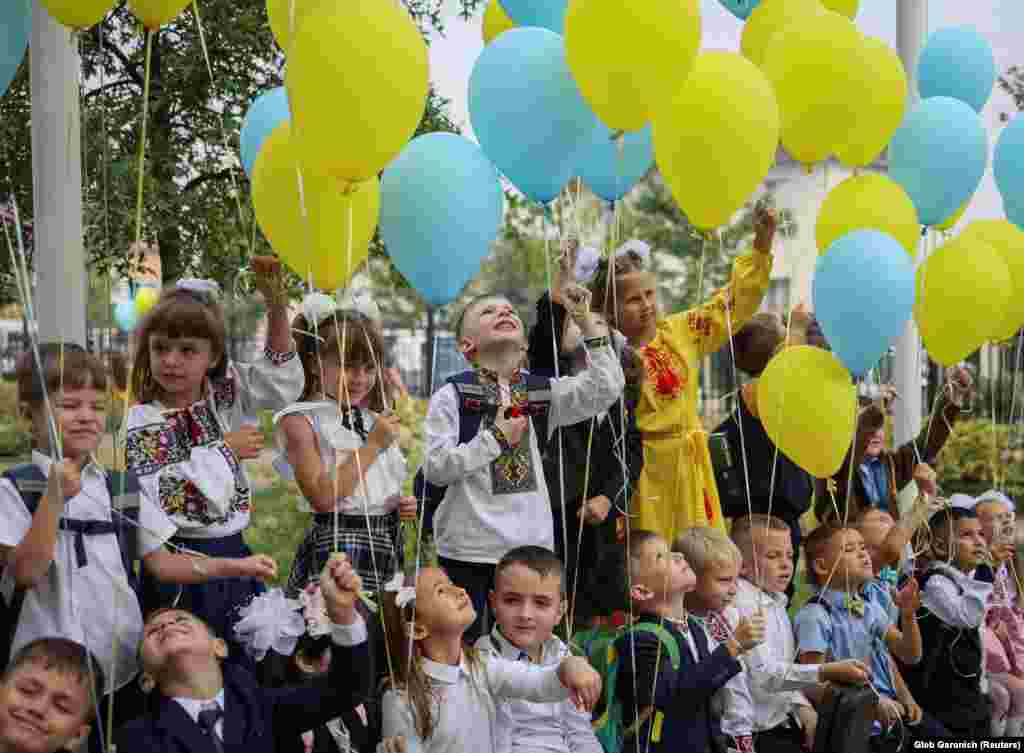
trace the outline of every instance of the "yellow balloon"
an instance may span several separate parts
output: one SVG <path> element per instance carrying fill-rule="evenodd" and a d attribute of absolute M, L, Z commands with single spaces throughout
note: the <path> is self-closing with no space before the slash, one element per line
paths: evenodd
<path fill-rule="evenodd" d="M 844 163 L 851 166 L 866 166 L 873 162 L 883 151 L 903 119 L 907 104 L 908 80 L 901 60 L 893 49 L 877 38 L 863 37 L 859 65 L 854 66 L 851 87 L 845 96 L 852 106 L 854 121 L 848 130 L 846 142 L 836 146 L 836 156 Z"/>
<path fill-rule="evenodd" d="M 763 0 L 751 14 L 744 26 L 741 41 L 741 50 L 744 56 L 759 66 L 763 64 L 767 48 L 775 35 L 789 28 L 791 24 L 800 19 L 822 12 L 824 9 L 819 0 Z"/>
<path fill-rule="evenodd" d="M 765 177 L 774 162 L 779 136 L 779 111 L 770 82 L 758 68 L 741 56 L 732 52 L 709 51 L 699 55 L 693 71 L 669 104 L 656 110 L 653 125 L 656 159 L 665 180 L 677 202 L 695 226 L 707 231 L 724 225 L 745 202 Z"/>
<path fill-rule="evenodd" d="M 845 17 L 828 10 L 797 19 L 791 27 L 775 36 L 767 49 L 763 69 L 774 85 L 781 115 L 781 142 L 793 159 L 810 166 L 827 158 L 838 144 L 846 143 L 853 126 L 852 120 L 856 105 L 850 98 L 850 81 L 862 48 L 860 35 L 855 25 Z"/>
<path fill-rule="evenodd" d="M 369 244 L 378 223 L 380 195 L 378 178 L 356 185 L 347 195 L 342 183 L 333 177 L 306 171 L 302 173 L 305 220 L 298 185 L 298 153 L 289 124 L 283 123 L 275 130 L 263 145 L 254 167 L 252 193 L 257 220 L 268 241 L 284 262 L 304 279 L 311 279 L 319 289 L 332 290 L 346 285 L 354 271 L 367 257 Z"/>
<path fill-rule="evenodd" d="M 149 287 L 143 287 L 136 294 L 134 304 L 135 311 L 138 317 L 142 317 L 152 309 L 159 300 L 160 294 L 157 289 Z"/>
<path fill-rule="evenodd" d="M 484 44 L 488 44 L 494 39 L 502 33 L 516 27 L 515 23 L 509 17 L 498 0 L 490 0 L 484 14 L 482 29 Z"/>
<path fill-rule="evenodd" d="M 827 9 L 841 14 L 852 20 L 856 18 L 859 10 L 860 0 L 821 0 L 823 6 Z"/>
<path fill-rule="evenodd" d="M 914 309 L 914 316 L 920 329 L 924 345 L 930 357 L 939 364 L 951 366 L 961 361 L 994 337 L 1008 317 L 1011 293 L 1010 272 L 1001 254 L 991 246 L 976 238 L 960 236 L 942 246 L 922 264 L 917 273 L 917 298 Z"/>
<path fill-rule="evenodd" d="M 771 360 L 757 383 L 757 400 L 759 413 L 767 434 L 780 451 L 815 477 L 824 478 L 833 476 L 840 468 L 850 446 L 857 414 L 856 390 L 849 373 L 831 352 L 810 346 L 798 346 L 784 349 Z M 815 400 L 808 400 L 807 395 L 816 395 Z"/>
<path fill-rule="evenodd" d="M 389 163 L 410 139 L 423 117 L 429 86 L 428 54 L 424 39 L 404 6 L 391 0 L 346 0 L 342 3 L 321 3 L 314 12 L 303 14 L 291 43 L 286 81 L 302 162 L 351 184 L 372 178 Z"/>
<path fill-rule="evenodd" d="M 100 22 L 112 7 L 113 3 L 109 0 L 42 0 L 42 4 L 52 18 L 64 25 L 73 29 L 87 29 Z"/>
<path fill-rule="evenodd" d="M 143 24 L 148 30 L 155 30 L 177 17 L 187 6 L 191 5 L 192 0 L 129 0 L 128 8 Z"/>
<path fill-rule="evenodd" d="M 1005 340 L 1014 336 L 1024 324 L 1024 297 L 1021 293 L 1024 289 L 1024 231 L 1006 220 L 996 219 L 994 220 L 975 220 L 968 225 L 960 235 L 958 240 L 971 248 L 976 243 L 987 244 L 1000 255 L 1008 270 L 1012 294 L 1009 298 L 1004 317 L 993 332 L 992 340 Z"/>
<path fill-rule="evenodd" d="M 886 176 L 874 173 L 866 173 L 848 178 L 831 190 L 820 208 L 816 228 L 816 239 L 819 253 L 824 254 L 833 242 L 851 232 L 863 229 L 875 229 L 886 233 L 897 239 L 912 257 L 916 257 L 920 238 L 920 227 L 916 210 L 906 191 L 897 183 Z"/>
<path fill-rule="evenodd" d="M 277 44 L 283 51 L 287 52 L 290 42 L 292 21 L 291 17 L 293 1 L 295 5 L 296 25 L 298 20 L 299 8 L 304 4 L 308 6 L 310 0 L 267 0 L 266 6 L 269 24 Z"/>
<path fill-rule="evenodd" d="M 566 13 L 565 28 L 566 59 L 582 95 L 603 123 L 612 129 L 637 130 L 651 120 L 653 107 L 671 98 L 691 71 L 700 46 L 701 32 L 699 0 L 647 0 L 633 5 L 624 13 L 621 0 L 570 0 Z M 609 49 L 609 30 L 614 30 L 614 54 Z"/>
<path fill-rule="evenodd" d="M 968 199 L 948 218 L 941 223 L 935 226 L 935 229 L 945 232 L 952 229 L 959 221 L 963 216 L 973 199 L 973 196 Z"/>

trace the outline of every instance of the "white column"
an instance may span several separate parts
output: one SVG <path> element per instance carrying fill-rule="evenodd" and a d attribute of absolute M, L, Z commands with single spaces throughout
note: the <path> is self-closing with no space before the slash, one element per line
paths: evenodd
<path fill-rule="evenodd" d="M 69 30 L 52 19 L 37 0 L 34 4 L 31 46 L 31 75 L 34 257 L 37 282 L 34 299 L 41 340 L 86 343 L 86 306 L 88 285 L 83 243 L 79 89 L 80 59 Z"/>
<path fill-rule="evenodd" d="M 894 439 L 896 447 L 911 440 L 919 433 L 922 421 L 922 364 L 921 343 L 916 325 L 912 319 L 906 326 L 903 335 L 897 340 L 894 369 L 895 386 L 902 398 L 895 403 L 894 427 Z M 927 34 L 927 0 L 897 0 L 898 24 L 897 37 L 899 53 L 907 73 L 909 84 L 909 105 L 913 106 L 918 100 L 916 71 L 918 58 Z"/>

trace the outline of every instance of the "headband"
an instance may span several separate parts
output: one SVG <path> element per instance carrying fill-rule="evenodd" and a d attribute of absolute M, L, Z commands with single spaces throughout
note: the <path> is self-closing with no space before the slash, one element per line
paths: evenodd
<path fill-rule="evenodd" d="M 400 610 L 416 600 L 416 590 L 414 586 L 404 586 L 404 575 L 400 570 L 384 587 L 384 591 L 396 594 L 395 599 L 396 605 Z"/>
<path fill-rule="evenodd" d="M 574 273 L 577 282 L 586 285 L 592 281 L 596 273 L 601 260 L 599 252 L 591 247 L 582 247 L 578 250 Z M 619 258 L 632 253 L 638 256 L 645 265 L 649 261 L 651 249 L 650 245 L 636 238 L 625 243 L 615 252 L 614 257 Z"/>
<path fill-rule="evenodd" d="M 213 280 L 193 278 L 187 278 L 178 281 L 175 285 L 176 289 L 186 291 L 205 304 L 211 304 L 215 303 L 220 299 L 221 291 L 219 284 Z"/>

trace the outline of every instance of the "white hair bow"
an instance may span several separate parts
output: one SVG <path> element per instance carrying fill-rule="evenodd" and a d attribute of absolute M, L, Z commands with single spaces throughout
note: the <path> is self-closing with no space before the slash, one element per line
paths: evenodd
<path fill-rule="evenodd" d="M 948 500 L 951 508 L 968 509 L 974 509 L 977 503 L 977 500 L 969 495 L 961 493 L 955 493 Z"/>
<path fill-rule="evenodd" d="M 221 292 L 219 284 L 213 280 L 193 278 L 188 278 L 177 281 L 175 288 L 187 291 L 205 300 L 212 302 L 219 299 Z"/>
<path fill-rule="evenodd" d="M 631 252 L 636 253 L 646 265 L 650 256 L 651 248 L 649 244 L 643 241 L 637 239 L 633 239 L 623 244 L 615 253 L 616 258 L 621 257 Z"/>
<path fill-rule="evenodd" d="M 250 603 L 239 610 L 239 620 L 234 627 L 235 637 L 244 646 L 246 653 L 257 661 L 262 661 L 270 649 L 283 656 L 291 656 L 300 637 L 307 632 L 307 623 L 300 611 L 301 605 L 299 601 L 286 598 L 281 588 L 275 588 L 253 599 Z"/>
<path fill-rule="evenodd" d="M 405 575 L 400 571 L 385 585 L 384 590 L 396 594 L 395 600 L 397 607 L 401 610 L 414 601 L 416 597 L 416 590 L 414 586 L 404 586 Z"/>
<path fill-rule="evenodd" d="M 305 296 L 302 302 L 302 307 L 303 315 L 309 325 L 314 326 L 318 326 L 326 319 L 337 309 L 337 305 L 333 297 L 322 293 L 310 293 Z"/>
<path fill-rule="evenodd" d="M 355 311 L 363 315 L 368 319 L 374 322 L 379 322 L 381 319 L 381 314 L 378 306 L 372 298 L 368 290 L 362 289 L 347 292 L 341 300 L 340 308 Z"/>
<path fill-rule="evenodd" d="M 577 253 L 576 262 L 574 272 L 576 281 L 581 284 L 588 284 L 593 278 L 596 272 L 600 259 L 600 253 L 591 247 L 580 247 Z"/>
<path fill-rule="evenodd" d="M 1004 493 L 994 489 L 982 493 L 976 500 L 976 503 L 980 503 L 986 501 L 992 501 L 999 502 L 1005 505 L 1011 513 L 1015 512 L 1015 503 Z"/>

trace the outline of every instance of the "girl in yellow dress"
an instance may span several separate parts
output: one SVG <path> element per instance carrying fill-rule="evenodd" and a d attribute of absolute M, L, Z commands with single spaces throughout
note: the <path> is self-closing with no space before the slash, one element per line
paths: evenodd
<path fill-rule="evenodd" d="M 655 276 L 644 269 L 642 257 L 630 251 L 615 258 L 614 290 L 608 278 L 607 262 L 603 262 L 591 285 L 594 309 L 601 311 L 642 354 L 648 375 L 637 398 L 637 424 L 643 436 L 644 466 L 631 503 L 635 527 L 656 532 L 670 542 L 691 526 L 711 526 L 725 530 L 705 432 L 696 410 L 700 360 L 720 349 L 739 328 L 758 310 L 769 283 L 776 218 L 774 210 L 758 207 L 755 214 L 755 238 L 752 252 L 735 259 L 731 282 L 693 309 L 662 317 L 658 311 Z"/>

